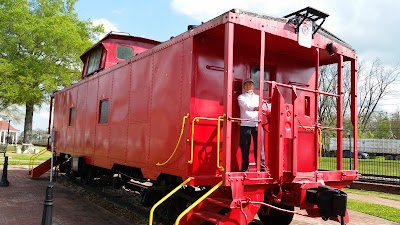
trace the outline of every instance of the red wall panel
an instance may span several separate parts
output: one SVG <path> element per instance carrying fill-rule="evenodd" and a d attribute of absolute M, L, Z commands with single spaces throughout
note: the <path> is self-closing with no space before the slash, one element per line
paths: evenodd
<path fill-rule="evenodd" d="M 92 156 L 94 153 L 96 133 L 96 130 L 95 130 L 97 122 L 98 116 L 97 117 L 98 106 L 98 102 L 97 98 L 98 94 L 98 78 L 96 78 L 91 80 L 88 84 L 87 97 L 86 95 L 87 101 L 86 108 L 84 118 L 85 118 L 84 125 L 83 141 L 84 149 L 83 154 L 86 156 Z"/>
<path fill-rule="evenodd" d="M 127 147 L 128 129 L 127 122 L 128 124 L 128 112 L 130 81 L 131 72 L 130 69 L 130 65 L 125 65 L 127 66 L 122 67 L 116 72 L 113 73 L 112 92 L 112 96 L 111 98 L 112 104 L 109 111 L 110 115 L 109 119 L 110 127 L 110 139 L 109 158 L 121 160 L 125 162 L 126 152 Z"/>
<path fill-rule="evenodd" d="M 86 109 L 87 105 L 88 83 L 86 82 L 77 87 L 78 91 L 77 98 L 77 103 L 75 113 L 75 124 L 74 122 L 75 130 L 75 153 L 82 155 L 84 154 L 84 135 L 86 127 L 85 126 L 85 122 L 87 119 L 87 114 Z"/>
<path fill-rule="evenodd" d="M 111 97 L 112 85 L 112 72 L 105 75 L 99 76 L 98 81 L 99 79 L 99 85 L 97 103 L 97 108 L 96 125 L 95 148 L 94 155 L 99 157 L 100 161 L 109 156 L 110 142 L 110 113 L 108 116 L 108 123 L 99 124 L 100 108 L 100 101 L 108 99 L 109 103 L 109 112 L 113 105 Z"/>
<path fill-rule="evenodd" d="M 74 152 L 75 150 L 75 133 L 74 135 L 75 130 L 75 126 L 69 126 L 70 112 L 70 108 L 76 108 L 77 102 L 77 92 L 78 88 L 74 87 L 68 92 L 67 93 L 66 97 L 66 101 L 64 109 L 65 113 L 64 114 L 64 124 L 66 128 L 66 140 L 65 147 L 66 145 L 66 150 L 70 152 Z"/>

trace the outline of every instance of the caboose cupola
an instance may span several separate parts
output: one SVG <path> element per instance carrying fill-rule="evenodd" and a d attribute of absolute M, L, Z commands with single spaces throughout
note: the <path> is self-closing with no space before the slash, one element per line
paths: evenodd
<path fill-rule="evenodd" d="M 138 54 L 143 52 L 159 44 L 160 42 L 144 38 L 132 36 L 124 34 L 120 34 L 110 32 L 105 37 L 95 44 L 84 53 L 80 57 L 84 65 L 82 72 L 82 79 L 93 74 L 94 73 L 112 66 L 122 61 L 127 60 Z"/>

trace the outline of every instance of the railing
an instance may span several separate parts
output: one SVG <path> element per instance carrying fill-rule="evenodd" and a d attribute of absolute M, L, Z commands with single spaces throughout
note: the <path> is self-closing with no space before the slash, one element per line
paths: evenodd
<path fill-rule="evenodd" d="M 197 200 L 185 210 L 180 214 L 176 220 L 175 225 L 179 225 L 180 220 L 190 211 L 205 199 L 209 196 L 221 186 L 222 186 L 223 182 L 224 181 L 220 181 L 219 183 L 212 188 Z"/>
<path fill-rule="evenodd" d="M 165 196 L 161 199 L 151 208 L 149 216 L 149 225 L 152 225 L 153 223 L 153 215 L 156 208 L 162 203 L 179 190 L 185 185 L 189 182 L 190 182 L 192 178 L 188 177 L 190 178 L 188 178 L 178 186 Z"/>
<path fill-rule="evenodd" d="M 220 170 L 224 171 L 224 167 L 220 165 L 220 147 L 221 139 L 220 141 L 221 135 L 221 122 L 226 116 L 225 114 L 221 116 L 216 117 L 218 118 L 199 117 L 194 117 L 192 121 L 192 129 L 191 142 L 190 159 L 188 162 L 189 164 L 193 164 L 194 152 L 194 144 L 195 126 L 195 122 L 199 122 L 200 120 L 217 121 L 218 121 L 217 124 L 217 168 L 222 169 Z"/>
<path fill-rule="evenodd" d="M 33 169 L 34 163 L 36 159 L 37 158 L 42 155 L 48 151 L 47 149 L 44 149 L 42 150 L 38 153 L 31 156 L 29 162 L 29 171 L 32 171 Z M 32 175 L 31 173 L 30 175 Z"/>
<path fill-rule="evenodd" d="M 306 130 L 310 130 L 315 132 L 316 141 L 315 144 L 315 148 L 320 150 L 319 153 L 319 161 L 323 161 L 322 154 L 322 149 L 321 130 L 332 130 L 336 131 L 338 135 L 342 135 L 343 131 L 343 122 L 338 122 L 337 127 L 324 127 L 316 121 L 314 125 L 308 126 L 304 126 L 301 122 L 299 118 L 296 116 L 299 125 L 298 127 Z M 298 90 L 313 93 L 315 94 L 315 101 L 317 106 L 318 95 L 324 95 L 336 98 L 340 101 L 340 99 L 344 97 L 340 94 L 337 94 L 321 91 L 317 89 L 312 89 L 296 86 L 294 85 L 278 83 L 274 81 L 265 81 L 270 87 L 270 96 L 272 96 L 273 87 L 281 87 L 291 89 L 293 92 L 293 96 L 298 97 L 296 91 Z M 342 154 L 340 152 L 339 156 L 335 162 L 336 164 L 336 170 L 340 170 L 344 169 L 344 163 L 342 158 Z M 358 159 L 353 160 L 353 168 L 351 165 L 349 169 L 357 169 L 358 165 Z M 296 100 L 292 99 L 293 103 L 293 107 L 295 105 L 295 101 Z M 342 109 L 338 105 L 338 110 Z M 337 93 L 341 93 L 339 90 L 339 88 Z M 341 145 L 338 141 L 338 145 L 342 146 Z M 354 153 L 355 156 L 358 153 Z M 314 116 L 317 118 L 317 115 Z M 341 115 L 341 113 L 338 114 Z"/>
<path fill-rule="evenodd" d="M 168 163 L 172 158 L 176 152 L 181 141 L 181 140 L 184 130 L 186 120 L 189 116 L 189 113 L 185 115 L 182 120 L 182 123 L 180 135 L 178 139 L 177 143 L 172 153 L 168 159 L 166 161 L 162 163 L 159 162 L 155 165 L 159 166 L 162 166 Z"/>
<path fill-rule="evenodd" d="M 386 160 L 385 157 L 387 155 L 381 155 L 377 156 L 370 154 L 366 154 L 365 149 L 359 146 L 358 149 L 358 170 L 361 176 L 358 180 L 363 181 L 385 183 L 400 185 L 400 160 Z M 335 151 L 324 150 L 318 164 L 318 170 L 336 170 L 336 159 L 337 155 Z M 343 152 L 343 169 L 345 170 L 354 169 L 352 161 L 354 163 L 353 153 L 348 150 Z"/>

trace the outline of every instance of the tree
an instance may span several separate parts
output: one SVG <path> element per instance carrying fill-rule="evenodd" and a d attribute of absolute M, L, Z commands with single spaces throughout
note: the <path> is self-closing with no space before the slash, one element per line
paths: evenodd
<path fill-rule="evenodd" d="M 368 128 L 368 124 L 372 116 L 375 111 L 380 100 L 389 93 L 389 86 L 398 79 L 400 73 L 400 69 L 398 65 L 392 67 L 383 65 L 379 59 L 374 60 L 369 69 L 365 68 L 365 71 L 363 68 L 359 68 L 360 77 L 359 82 L 359 116 L 361 124 L 361 131 L 364 132 Z"/>
<path fill-rule="evenodd" d="M 370 130 L 374 133 L 374 138 L 379 139 L 393 139 L 393 132 L 392 132 L 390 120 L 386 112 L 379 112 L 379 113 L 375 113 L 376 115 L 372 119 L 371 124 L 373 128 L 373 129 Z"/>
<path fill-rule="evenodd" d="M 358 68 L 358 100 L 359 128 L 360 130 L 359 135 L 371 136 L 371 124 L 374 113 L 380 100 L 390 92 L 389 88 L 391 84 L 396 81 L 400 71 L 399 66 L 384 66 L 379 59 L 375 59 L 369 67 L 367 66 L 365 62 L 360 62 Z M 321 96 L 319 98 L 319 118 L 325 125 L 330 126 L 336 125 L 336 99 L 331 97 Z M 319 89 L 331 93 L 337 93 L 337 65 L 329 65 L 320 68 Z M 344 78 L 344 110 L 343 114 L 346 122 L 350 123 L 349 116 L 350 96 L 349 98 L 350 88 L 350 68 L 349 64 L 345 64 L 343 76 Z M 348 127 L 345 123 L 345 127 Z"/>
<path fill-rule="evenodd" d="M 10 90 L 12 90 L 12 84 L 8 78 L 10 78 L 13 71 L 13 69 L 12 65 L 5 60 L 1 58 L 0 59 L 0 75 L 1 79 L 0 92 L 0 112 L 1 112 L 7 108 L 10 104 L 8 96 L 10 95 Z"/>
<path fill-rule="evenodd" d="M 32 122 L 34 106 L 39 106 L 48 99 L 49 94 L 63 86 L 67 86 L 79 79 L 81 66 L 79 55 L 92 45 L 92 41 L 102 30 L 102 26 L 95 26 L 89 21 L 80 20 L 74 10 L 76 0 L 0 0 L 0 57 L 13 65 L 14 71 L 7 81 L 12 88 L 7 96 L 7 102 L 22 104 L 26 106 L 23 143 L 30 143 L 32 136 Z"/>
<path fill-rule="evenodd" d="M 400 112 L 398 111 L 394 113 L 393 112 L 391 119 L 390 124 L 394 139 L 400 139 Z"/>

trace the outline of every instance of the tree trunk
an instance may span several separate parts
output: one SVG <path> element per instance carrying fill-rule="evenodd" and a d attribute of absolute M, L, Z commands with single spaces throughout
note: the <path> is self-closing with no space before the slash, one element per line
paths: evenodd
<path fill-rule="evenodd" d="M 32 142 L 32 130 L 34 106 L 34 104 L 30 103 L 26 103 L 26 112 L 25 117 L 24 132 L 23 143 L 26 144 L 31 144 Z M 22 150 L 22 151 L 26 151 L 24 150 L 29 146 L 23 145 Z"/>

